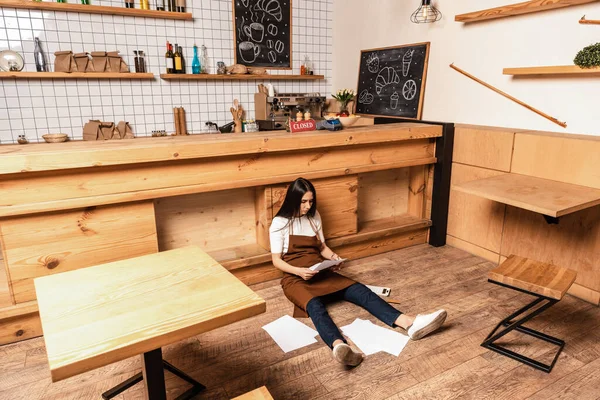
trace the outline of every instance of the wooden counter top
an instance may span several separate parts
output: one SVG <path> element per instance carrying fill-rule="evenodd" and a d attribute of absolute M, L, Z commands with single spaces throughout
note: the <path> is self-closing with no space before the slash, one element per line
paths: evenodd
<path fill-rule="evenodd" d="M 78 141 L 52 144 L 44 143 L 0 146 L 0 174 L 4 174 L 116 165 L 120 165 L 214 157 L 332 147 L 432 138 L 442 136 L 441 126 L 416 123 L 391 124 L 351 128 L 336 132 L 322 131 L 294 134 L 283 131 L 274 131 L 238 134 L 212 134 L 150 138 L 139 138 L 132 140 L 108 141 Z"/>

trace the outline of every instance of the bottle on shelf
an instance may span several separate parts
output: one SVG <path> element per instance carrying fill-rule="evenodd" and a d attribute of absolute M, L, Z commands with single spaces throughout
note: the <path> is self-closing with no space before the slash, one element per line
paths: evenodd
<path fill-rule="evenodd" d="M 179 46 L 179 53 L 181 56 L 181 64 L 182 62 L 181 70 L 180 74 L 185 74 L 186 68 L 186 63 L 185 58 L 183 54 L 184 54 L 182 47 L 183 46 Z"/>
<path fill-rule="evenodd" d="M 45 56 L 41 47 L 40 41 L 38 37 L 36 37 L 35 40 L 34 56 L 36 65 L 36 68 L 37 72 L 48 72 L 48 69 Z"/>
<path fill-rule="evenodd" d="M 174 55 L 170 44 L 167 40 L 167 51 L 165 55 L 166 65 L 166 70 L 167 74 L 171 74 L 174 73 Z"/>
<path fill-rule="evenodd" d="M 179 74 L 183 73 L 183 60 L 182 55 L 179 51 L 180 47 L 176 42 L 174 49 L 175 49 L 174 56 L 174 73 Z"/>
<path fill-rule="evenodd" d="M 200 61 L 198 57 L 198 47 L 194 44 L 193 48 L 194 52 L 194 54 L 192 64 L 192 73 L 195 74 L 200 74 L 201 72 L 201 66 Z"/>
<path fill-rule="evenodd" d="M 139 62 L 140 58 L 137 50 L 134 50 L 134 60 L 135 72 L 137 73 L 141 72 Z"/>
<path fill-rule="evenodd" d="M 200 62 L 201 66 L 201 73 L 205 74 L 209 74 L 208 65 L 209 65 L 207 49 L 206 46 L 202 45 L 201 45 L 200 51 L 201 50 Z"/>
<path fill-rule="evenodd" d="M 148 10 L 150 9 L 149 4 L 149 0 L 140 0 L 140 8 L 143 10 Z"/>
<path fill-rule="evenodd" d="M 302 75 L 306 75 L 306 68 L 307 56 L 305 56 L 304 62 L 302 64 L 300 70 L 300 74 Z"/>
<path fill-rule="evenodd" d="M 90 1 L 88 0 L 81 0 L 81 4 L 84 5 L 90 5 Z"/>
<path fill-rule="evenodd" d="M 125 8 L 134 8 L 134 0 L 125 0 Z"/>
<path fill-rule="evenodd" d="M 185 0 L 176 0 L 176 11 L 184 13 L 185 11 Z"/>
<path fill-rule="evenodd" d="M 156 10 L 159 11 L 165 11 L 165 0 L 156 0 Z"/>

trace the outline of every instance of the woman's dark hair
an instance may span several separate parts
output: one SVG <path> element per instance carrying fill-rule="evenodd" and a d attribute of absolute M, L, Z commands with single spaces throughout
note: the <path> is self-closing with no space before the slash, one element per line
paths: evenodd
<path fill-rule="evenodd" d="M 275 216 L 287 218 L 291 220 L 292 218 L 300 216 L 300 209 L 302 197 L 309 191 L 313 193 L 313 204 L 307 213 L 307 217 L 314 218 L 317 207 L 317 194 L 313 185 L 310 181 L 302 178 L 299 178 L 292 182 L 287 191 L 286 196 L 281 207 Z"/>

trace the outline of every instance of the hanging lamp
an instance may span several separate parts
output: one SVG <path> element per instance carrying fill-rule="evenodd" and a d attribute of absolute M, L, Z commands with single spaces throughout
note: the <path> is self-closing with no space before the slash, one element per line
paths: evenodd
<path fill-rule="evenodd" d="M 442 16 L 441 12 L 431 5 L 431 0 L 420 0 L 421 4 L 417 10 L 411 15 L 411 22 L 419 24 L 422 23 L 432 23 L 441 20 Z"/>

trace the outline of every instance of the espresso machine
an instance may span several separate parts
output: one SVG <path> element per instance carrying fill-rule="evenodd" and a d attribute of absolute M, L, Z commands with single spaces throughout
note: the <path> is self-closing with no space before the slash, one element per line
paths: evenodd
<path fill-rule="evenodd" d="M 303 113 L 310 112 L 311 118 L 317 121 L 323 120 L 323 112 L 327 98 L 317 93 L 309 93 L 305 94 L 293 93 L 280 93 L 274 96 L 269 96 L 264 93 L 257 93 L 254 95 L 255 105 L 255 117 L 261 131 L 285 129 L 285 123 L 290 117 L 294 119 L 299 111 Z"/>

